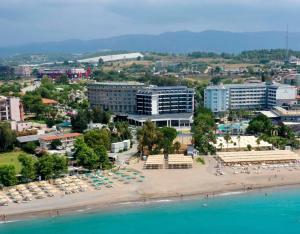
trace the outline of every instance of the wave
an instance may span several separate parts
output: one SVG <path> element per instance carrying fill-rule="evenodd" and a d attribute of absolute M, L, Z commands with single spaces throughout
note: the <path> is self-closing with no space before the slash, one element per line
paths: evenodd
<path fill-rule="evenodd" d="M 220 193 L 215 195 L 213 195 L 217 197 L 218 196 L 226 196 L 237 195 L 247 193 L 247 191 L 234 191 L 232 192 L 228 192 Z"/>
<path fill-rule="evenodd" d="M 123 202 L 117 204 L 119 205 L 131 205 L 146 204 L 159 203 L 163 203 L 172 202 L 175 200 L 169 199 L 163 199 L 159 200 L 151 200 L 139 201 L 127 202 Z"/>

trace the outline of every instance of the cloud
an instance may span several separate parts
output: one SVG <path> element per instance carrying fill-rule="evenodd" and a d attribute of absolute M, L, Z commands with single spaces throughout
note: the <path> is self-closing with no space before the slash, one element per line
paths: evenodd
<path fill-rule="evenodd" d="M 187 30 L 198 31 L 209 29 L 240 31 L 283 30 L 288 22 L 292 31 L 300 31 L 298 24 L 299 20 L 300 0 L 272 0 L 272 4 L 267 0 L 0 0 L 0 46 L 11 44 L 20 44 L 35 41 L 43 41 L 60 40 L 74 38 L 87 39 L 108 37 L 114 35 L 138 33 L 159 33 L 167 31 Z"/>

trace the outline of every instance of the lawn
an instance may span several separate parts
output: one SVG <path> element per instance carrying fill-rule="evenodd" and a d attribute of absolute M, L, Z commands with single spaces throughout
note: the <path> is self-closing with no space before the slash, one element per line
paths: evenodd
<path fill-rule="evenodd" d="M 1 153 L 0 156 L 0 166 L 10 164 L 14 165 L 16 169 L 16 170 L 18 174 L 21 170 L 21 165 L 19 161 L 18 162 L 18 157 L 21 153 L 25 153 L 22 151 L 17 151 L 15 152 Z"/>

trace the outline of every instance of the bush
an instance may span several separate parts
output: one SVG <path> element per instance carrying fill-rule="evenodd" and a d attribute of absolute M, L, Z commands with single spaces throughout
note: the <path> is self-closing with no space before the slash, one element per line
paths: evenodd
<path fill-rule="evenodd" d="M 205 162 L 204 158 L 200 157 L 198 157 L 194 160 L 198 163 L 201 163 L 203 166 L 205 163 Z"/>
<path fill-rule="evenodd" d="M 26 153 L 33 154 L 35 153 L 35 149 L 38 147 L 38 143 L 34 142 L 29 142 L 25 144 L 21 147 Z"/>

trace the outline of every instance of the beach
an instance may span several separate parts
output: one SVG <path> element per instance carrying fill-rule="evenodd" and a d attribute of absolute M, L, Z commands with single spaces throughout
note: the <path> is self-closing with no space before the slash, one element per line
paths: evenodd
<path fill-rule="evenodd" d="M 223 193 L 239 191 L 250 191 L 263 188 L 300 184 L 300 170 L 289 170 L 285 168 L 280 169 L 263 171 L 259 174 L 252 173 L 234 174 L 230 168 L 225 168 L 223 176 L 216 176 L 215 171 L 216 161 L 211 157 L 207 157 L 205 165 L 195 164 L 192 169 L 173 170 L 169 169 L 151 170 L 142 170 L 143 162 L 139 162 L 131 165 L 129 167 L 143 172 L 145 179 L 143 183 L 133 183 L 126 186 L 117 186 L 111 189 L 107 189 L 88 191 L 74 194 L 57 196 L 53 198 L 47 198 L 40 200 L 34 200 L 28 203 L 10 203 L 8 206 L 0 207 L 0 215 L 5 215 L 5 221 L 28 219 L 32 219 L 40 217 L 54 217 L 59 215 L 70 214 L 78 212 L 87 212 L 111 209 L 115 209 L 122 205 L 137 202 L 145 202 L 159 199 L 159 200 L 175 198 L 179 199 L 191 196 L 197 196 L 205 198 L 209 198 L 218 194 Z"/>

